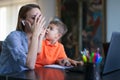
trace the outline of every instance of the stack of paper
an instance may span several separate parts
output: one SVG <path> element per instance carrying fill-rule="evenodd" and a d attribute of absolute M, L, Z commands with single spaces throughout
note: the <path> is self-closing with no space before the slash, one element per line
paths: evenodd
<path fill-rule="evenodd" d="M 45 65 L 44 67 L 48 68 L 52 68 L 65 69 L 72 68 L 74 66 L 63 66 L 55 64 L 50 64 L 52 65 Z"/>

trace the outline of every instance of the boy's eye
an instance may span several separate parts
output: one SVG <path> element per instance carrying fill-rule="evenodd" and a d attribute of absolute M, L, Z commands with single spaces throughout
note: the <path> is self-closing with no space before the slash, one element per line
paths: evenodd
<path fill-rule="evenodd" d="M 51 26 L 50 30 L 54 30 L 53 26 L 52 28 Z"/>
<path fill-rule="evenodd" d="M 50 26 L 49 25 L 47 29 L 53 30 L 54 29 Z"/>

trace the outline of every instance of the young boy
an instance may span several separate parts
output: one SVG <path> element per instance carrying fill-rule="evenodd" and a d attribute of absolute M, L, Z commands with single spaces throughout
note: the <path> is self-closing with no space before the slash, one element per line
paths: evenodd
<path fill-rule="evenodd" d="M 76 61 L 71 59 L 67 57 L 65 52 L 64 49 L 63 45 L 59 42 L 59 40 L 67 31 L 67 27 L 59 20 L 55 20 L 51 21 L 45 33 L 45 40 L 42 41 L 41 49 L 38 55 L 37 56 L 36 65 L 35 63 L 35 68 L 41 67 L 45 65 L 52 64 L 57 64 L 67 66 L 75 65 L 76 66 L 77 64 L 81 64 L 82 66 L 83 62 L 81 61 Z"/>

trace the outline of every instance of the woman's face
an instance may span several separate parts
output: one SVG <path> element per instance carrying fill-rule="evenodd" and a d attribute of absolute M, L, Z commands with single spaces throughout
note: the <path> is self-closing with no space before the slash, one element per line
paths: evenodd
<path fill-rule="evenodd" d="M 34 8 L 32 9 L 26 13 L 26 17 L 25 21 L 28 22 L 28 23 L 30 27 L 33 23 L 35 19 L 36 15 L 42 15 L 40 10 L 38 8 Z"/>

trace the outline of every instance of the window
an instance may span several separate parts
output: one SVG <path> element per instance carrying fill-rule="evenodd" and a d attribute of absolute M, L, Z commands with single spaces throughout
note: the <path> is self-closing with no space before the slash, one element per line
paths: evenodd
<path fill-rule="evenodd" d="M 1 2 L 0 0 L 1 5 L 0 3 L 0 41 L 3 41 L 10 32 L 16 29 L 17 22 L 18 12 L 21 6 L 27 3 L 36 3 L 36 0 L 2 0 Z"/>
<path fill-rule="evenodd" d="M 0 10 L 0 40 L 3 40 L 5 36 L 6 32 L 6 27 L 3 26 L 6 26 L 6 8 L 5 7 L 1 7 Z"/>

